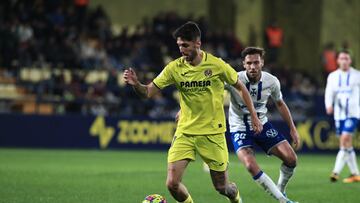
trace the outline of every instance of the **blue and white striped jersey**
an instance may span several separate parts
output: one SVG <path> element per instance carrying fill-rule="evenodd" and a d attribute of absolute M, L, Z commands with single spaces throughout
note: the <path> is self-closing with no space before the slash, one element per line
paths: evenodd
<path fill-rule="evenodd" d="M 260 120 L 264 125 L 268 120 L 266 114 L 268 110 L 266 106 L 269 96 L 276 102 L 277 101 L 282 100 L 282 94 L 280 90 L 280 83 L 278 79 L 270 73 L 262 71 L 261 78 L 257 83 L 251 84 L 246 74 L 246 71 L 238 72 L 238 78 L 247 88 L 253 101 L 254 106 Z M 235 88 L 229 85 L 225 85 L 226 89 L 230 92 L 231 96 L 230 104 L 229 109 L 229 118 L 230 132 L 243 131 L 248 130 L 252 130 L 251 120 L 250 117 L 249 112 L 245 104 L 241 98 L 237 93 Z"/>
<path fill-rule="evenodd" d="M 349 118 L 358 118 L 359 120 L 360 114 L 360 71 L 357 70 L 351 67 L 348 71 L 344 71 L 340 69 L 338 69 L 329 74 L 327 81 L 325 92 L 325 104 L 326 108 L 333 106 L 334 110 L 334 120 L 343 120 Z"/>

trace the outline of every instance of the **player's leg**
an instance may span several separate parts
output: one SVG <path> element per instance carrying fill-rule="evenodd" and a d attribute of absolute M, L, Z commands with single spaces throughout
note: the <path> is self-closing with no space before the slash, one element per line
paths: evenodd
<path fill-rule="evenodd" d="M 217 171 L 210 169 L 210 173 L 213 184 L 216 190 L 221 194 L 229 198 L 230 202 L 233 203 L 241 203 L 242 201 L 240 197 L 240 194 L 237 187 L 235 183 L 229 182 L 228 177 L 228 172 L 226 171 Z"/>
<path fill-rule="evenodd" d="M 344 166 L 347 161 L 348 157 L 348 155 L 344 146 L 344 140 L 345 140 L 347 136 L 341 136 L 339 140 L 339 150 L 337 154 L 333 170 L 332 169 L 332 173 L 330 176 L 330 180 L 331 182 L 335 182 L 339 179 L 339 175 L 341 172 Z"/>
<path fill-rule="evenodd" d="M 282 193 L 285 193 L 286 186 L 293 175 L 297 164 L 297 158 L 296 154 L 293 149 L 287 141 L 283 141 L 278 144 L 272 148 L 270 152 L 274 155 L 281 159 L 283 162 L 280 168 L 280 173 L 277 185 Z"/>
<path fill-rule="evenodd" d="M 256 161 L 254 152 L 252 148 L 248 147 L 243 147 L 245 148 L 242 148 L 237 151 L 237 155 L 240 161 L 241 161 L 252 176 L 255 182 L 261 187 L 268 193 L 275 198 L 280 201 L 285 201 L 286 203 L 286 198 L 280 191 L 276 185 L 272 180 L 266 173 L 261 170 Z"/>
<path fill-rule="evenodd" d="M 339 175 L 341 172 L 345 164 L 348 157 L 346 153 L 344 143 L 345 145 L 346 136 L 344 137 L 343 138 L 342 133 L 344 126 L 344 122 L 346 122 L 342 120 L 340 121 L 335 121 L 336 132 L 337 136 L 341 136 L 339 138 L 339 150 L 337 154 L 333 170 L 331 175 L 330 176 L 330 180 L 331 182 L 335 182 L 339 179 Z"/>
<path fill-rule="evenodd" d="M 229 198 L 231 203 L 237 203 L 241 202 L 240 194 L 235 183 L 230 183 L 228 179 L 227 169 L 228 165 L 228 153 L 226 141 L 224 133 L 219 134 L 206 136 L 196 136 L 196 147 L 197 151 L 204 161 L 209 167 L 212 180 L 214 186 L 217 191 L 221 194 Z"/>
<path fill-rule="evenodd" d="M 282 193 L 278 189 L 275 184 L 270 178 L 270 177 L 261 170 L 256 161 L 253 149 L 252 148 L 254 145 L 254 139 L 261 137 L 263 133 L 259 135 L 253 135 L 253 132 L 249 131 L 240 132 L 232 132 L 231 137 L 234 149 L 240 161 L 244 164 L 246 168 L 252 176 L 255 182 L 257 183 L 262 187 L 274 197 L 279 200 L 285 201 L 286 199 Z M 267 125 L 264 125 L 264 129 L 263 132 L 266 132 Z"/>
<path fill-rule="evenodd" d="M 180 202 L 193 203 L 190 195 L 186 188 L 181 182 L 183 174 L 190 160 L 179 160 L 181 161 L 177 161 L 170 163 L 168 163 L 168 170 L 166 184 L 169 191 L 176 201 Z"/>
<path fill-rule="evenodd" d="M 350 170 L 351 176 L 342 181 L 346 183 L 359 182 L 360 180 L 359 172 L 357 163 L 356 159 L 356 155 L 352 145 L 352 136 L 357 126 L 358 120 L 354 118 L 350 118 L 345 120 L 335 122 L 336 126 L 337 135 L 340 135 L 339 144 L 340 148 L 336 158 L 335 165 L 332 173 L 329 179 L 333 182 L 337 181 L 340 173 L 346 162 Z"/>
<path fill-rule="evenodd" d="M 350 170 L 351 174 L 351 176 L 343 180 L 343 182 L 347 183 L 358 182 L 360 181 L 359 171 L 357 163 L 355 151 L 354 151 L 352 143 L 352 136 L 356 128 L 358 121 L 358 120 L 354 118 L 350 118 L 350 119 L 345 120 L 344 127 L 342 134 L 340 138 L 340 146 L 342 146 L 343 147 L 347 157 L 346 162 Z"/>
<path fill-rule="evenodd" d="M 178 202 L 189 203 L 193 203 L 192 197 L 189 193 L 184 184 L 181 183 L 182 178 L 185 170 L 188 164 L 191 160 L 195 160 L 195 145 L 194 138 L 191 136 L 182 135 L 182 134 L 174 137 L 173 141 L 168 153 L 168 167 L 166 185 L 169 191 L 174 198 Z"/>
<path fill-rule="evenodd" d="M 283 160 L 283 163 L 280 169 L 280 176 L 278 181 L 278 185 L 277 187 L 282 194 L 285 195 L 285 188 L 288 182 L 293 175 L 296 164 L 297 159 L 296 155 L 294 151 L 288 142 L 283 135 L 276 130 L 271 124 L 272 123 L 266 122 L 264 126 L 262 133 L 254 138 L 256 143 L 268 154 L 273 154 Z M 291 202 L 289 199 L 287 202 Z"/>

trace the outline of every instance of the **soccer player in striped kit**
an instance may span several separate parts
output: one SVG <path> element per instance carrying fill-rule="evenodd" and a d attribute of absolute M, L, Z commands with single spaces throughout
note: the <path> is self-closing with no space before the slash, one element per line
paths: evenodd
<path fill-rule="evenodd" d="M 326 111 L 329 115 L 334 114 L 336 133 L 340 140 L 339 146 L 340 148 L 336 158 L 335 165 L 330 178 L 331 182 L 335 182 L 339 179 L 339 175 L 346 163 L 350 169 L 351 175 L 343 180 L 344 183 L 360 182 L 359 172 L 354 149 L 352 143 L 352 137 L 357 127 L 358 121 L 360 114 L 360 71 L 356 70 L 351 66 L 352 61 L 349 51 L 343 50 L 337 54 L 337 62 L 339 66 L 337 70 L 329 74 L 325 91 L 325 101 Z"/>
<path fill-rule="evenodd" d="M 226 86 L 231 95 L 231 100 L 229 108 L 229 116 L 230 132 L 235 151 L 239 159 L 244 165 L 256 182 L 281 203 L 294 203 L 285 196 L 285 189 L 290 179 L 293 175 L 297 162 L 297 157 L 292 147 L 282 134 L 279 133 L 271 124 L 266 116 L 267 110 L 266 105 L 269 97 L 271 97 L 285 122 L 286 122 L 290 130 L 290 135 L 295 146 L 300 142 L 298 133 L 288 108 L 282 98 L 282 94 L 280 90 L 280 83 L 278 79 L 269 73 L 262 71 L 264 60 L 265 51 L 261 48 L 255 47 L 247 47 L 241 54 L 245 70 L 238 73 L 239 80 L 246 86 L 249 91 L 257 113 L 259 118 L 263 125 L 263 130 L 257 135 L 251 127 L 251 122 L 249 118 L 249 112 L 243 101 L 236 93 L 234 88 L 230 86 Z M 283 162 L 280 168 L 280 175 L 277 186 L 271 179 L 260 167 L 256 161 L 254 148 L 255 143 L 259 146 L 268 154 L 272 154 L 282 160 Z"/>

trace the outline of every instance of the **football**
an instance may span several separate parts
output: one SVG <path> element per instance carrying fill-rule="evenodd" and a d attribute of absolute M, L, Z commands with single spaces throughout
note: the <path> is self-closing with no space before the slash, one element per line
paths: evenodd
<path fill-rule="evenodd" d="M 162 196 L 158 194 L 154 194 L 146 196 L 144 200 L 143 199 L 142 203 L 167 203 L 166 199 Z"/>

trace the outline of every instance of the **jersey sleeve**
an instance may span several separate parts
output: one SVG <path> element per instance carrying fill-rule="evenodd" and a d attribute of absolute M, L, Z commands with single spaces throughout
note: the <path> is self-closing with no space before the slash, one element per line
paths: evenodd
<path fill-rule="evenodd" d="M 281 91 L 281 87 L 280 82 L 276 77 L 274 83 L 275 84 L 273 84 L 271 92 L 271 98 L 275 101 L 279 101 L 283 99 Z"/>
<path fill-rule="evenodd" d="M 325 103 L 325 107 L 328 108 L 333 106 L 334 98 L 334 91 L 332 83 L 332 78 L 331 80 L 332 76 L 331 78 L 332 75 L 329 75 L 327 79 L 327 81 L 325 91 L 325 97 L 324 95 Z"/>
<path fill-rule="evenodd" d="M 222 68 L 221 80 L 225 82 L 230 85 L 235 85 L 238 80 L 238 75 L 236 71 L 228 64 L 221 60 L 221 70 Z"/>
<path fill-rule="evenodd" d="M 172 66 L 172 64 L 168 64 L 162 71 L 153 81 L 154 85 L 160 89 L 162 89 L 169 85 L 174 84 L 174 80 L 171 72 Z"/>

